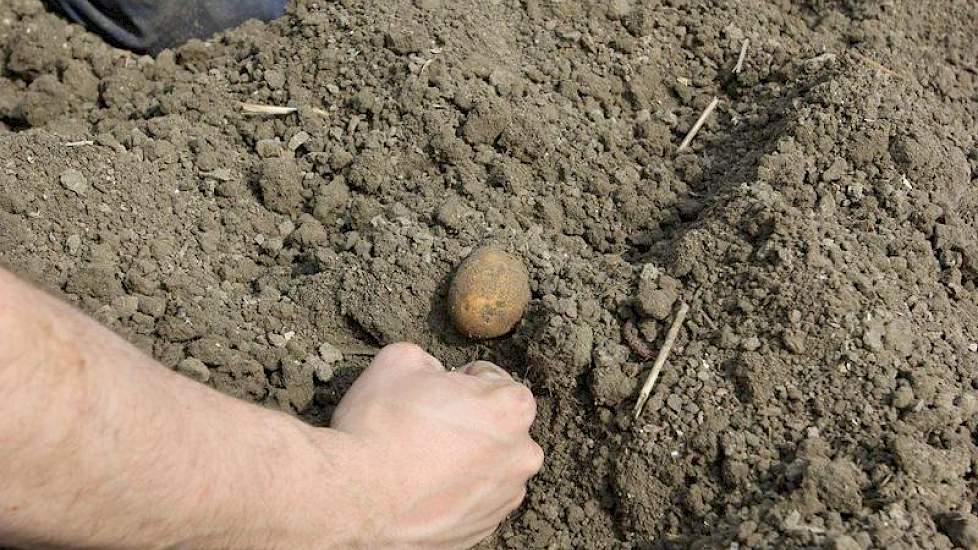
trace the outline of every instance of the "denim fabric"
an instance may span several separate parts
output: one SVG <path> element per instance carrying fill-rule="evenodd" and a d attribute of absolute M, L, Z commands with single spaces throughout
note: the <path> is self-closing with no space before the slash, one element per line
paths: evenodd
<path fill-rule="evenodd" d="M 281 15 L 288 0 L 55 0 L 70 18 L 86 25 L 119 46 L 141 52 L 155 53 L 163 49 L 176 46 L 192 38 L 206 38 L 216 33 L 238 25 L 250 19 L 271 20 Z"/>

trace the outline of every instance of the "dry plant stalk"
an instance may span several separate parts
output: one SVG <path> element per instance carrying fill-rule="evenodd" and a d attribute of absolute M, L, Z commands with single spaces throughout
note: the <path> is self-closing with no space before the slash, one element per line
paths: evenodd
<path fill-rule="evenodd" d="M 686 316 L 690 309 L 687 303 L 682 303 L 671 326 L 664 342 L 664 344 L 657 357 L 652 370 L 644 383 L 637 402 L 634 409 L 634 418 L 637 419 L 640 415 L 649 397 L 663 367 L 674 345 Z"/>
<path fill-rule="evenodd" d="M 239 104 L 244 114 L 251 115 L 278 116 L 282 116 L 292 114 L 298 112 L 300 108 L 294 107 L 286 107 L 266 105 L 243 102 Z M 311 111 L 318 115 L 325 117 L 330 116 L 326 110 L 318 108 L 312 108 Z"/>
<path fill-rule="evenodd" d="M 246 114 L 260 115 L 279 116 L 291 114 L 297 112 L 299 108 L 291 107 L 285 107 L 265 105 L 249 103 L 240 103 L 242 111 Z"/>
<path fill-rule="evenodd" d="M 746 57 L 749 44 L 749 39 L 745 39 L 742 45 L 739 55 L 738 59 L 733 72 L 738 75 L 742 70 Z"/>
<path fill-rule="evenodd" d="M 677 151 L 680 152 L 684 151 L 689 146 L 691 142 L 705 123 L 708 118 L 718 105 L 719 103 L 719 98 L 715 97 L 706 108 L 689 132 L 679 147 Z"/>

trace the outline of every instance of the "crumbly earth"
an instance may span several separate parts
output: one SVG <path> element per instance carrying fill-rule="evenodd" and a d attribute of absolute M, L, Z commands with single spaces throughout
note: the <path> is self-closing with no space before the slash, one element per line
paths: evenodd
<path fill-rule="evenodd" d="M 978 2 L 957 1 L 710 0 L 299 0 L 275 23 L 249 23 L 208 43 L 196 42 L 153 59 L 116 50 L 45 10 L 40 0 L 5 0 L 0 7 L 0 262 L 58 292 L 169 366 L 225 392 L 326 425 L 333 406 L 378 346 L 398 340 L 418 341 L 453 367 L 481 357 L 498 362 L 532 385 L 541 407 L 533 432 L 549 456 L 522 507 L 485 548 L 977 548 L 978 308 Z M 523 323 L 506 338 L 477 344 L 456 333 L 446 316 L 447 283 L 454 268 L 475 246 L 495 242 L 526 261 L 534 297 Z M 645 411 L 636 422 L 630 412 L 649 365 L 642 355 L 658 350 L 680 301 L 692 309 Z M 686 151 L 677 146 L 714 96 L 720 105 Z M 290 115 L 248 115 L 239 103 L 294 107 Z"/>

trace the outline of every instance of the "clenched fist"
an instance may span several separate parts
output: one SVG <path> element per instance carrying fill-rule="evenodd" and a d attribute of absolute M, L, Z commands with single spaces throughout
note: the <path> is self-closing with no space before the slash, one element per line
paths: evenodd
<path fill-rule="evenodd" d="M 384 348 L 346 395 L 333 415 L 332 428 L 351 435 L 368 461 L 373 461 L 375 516 L 369 528 L 369 545 L 387 548 L 467 548 L 487 536 L 524 499 L 526 481 L 540 469 L 544 457 L 541 449 L 527 434 L 537 409 L 531 390 L 513 380 L 504 370 L 488 362 L 475 362 L 455 372 L 446 371 L 438 360 L 412 344 L 395 344 Z"/>

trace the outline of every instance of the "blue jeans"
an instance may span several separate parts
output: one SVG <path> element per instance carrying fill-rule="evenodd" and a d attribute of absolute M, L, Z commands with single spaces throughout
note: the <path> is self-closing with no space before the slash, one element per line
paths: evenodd
<path fill-rule="evenodd" d="M 156 53 L 163 49 L 176 46 L 192 38 L 206 38 L 216 33 L 238 25 L 250 19 L 271 20 L 281 15 L 288 0 L 55 0 L 70 18 L 87 26 L 119 46 L 141 52 Z"/>

